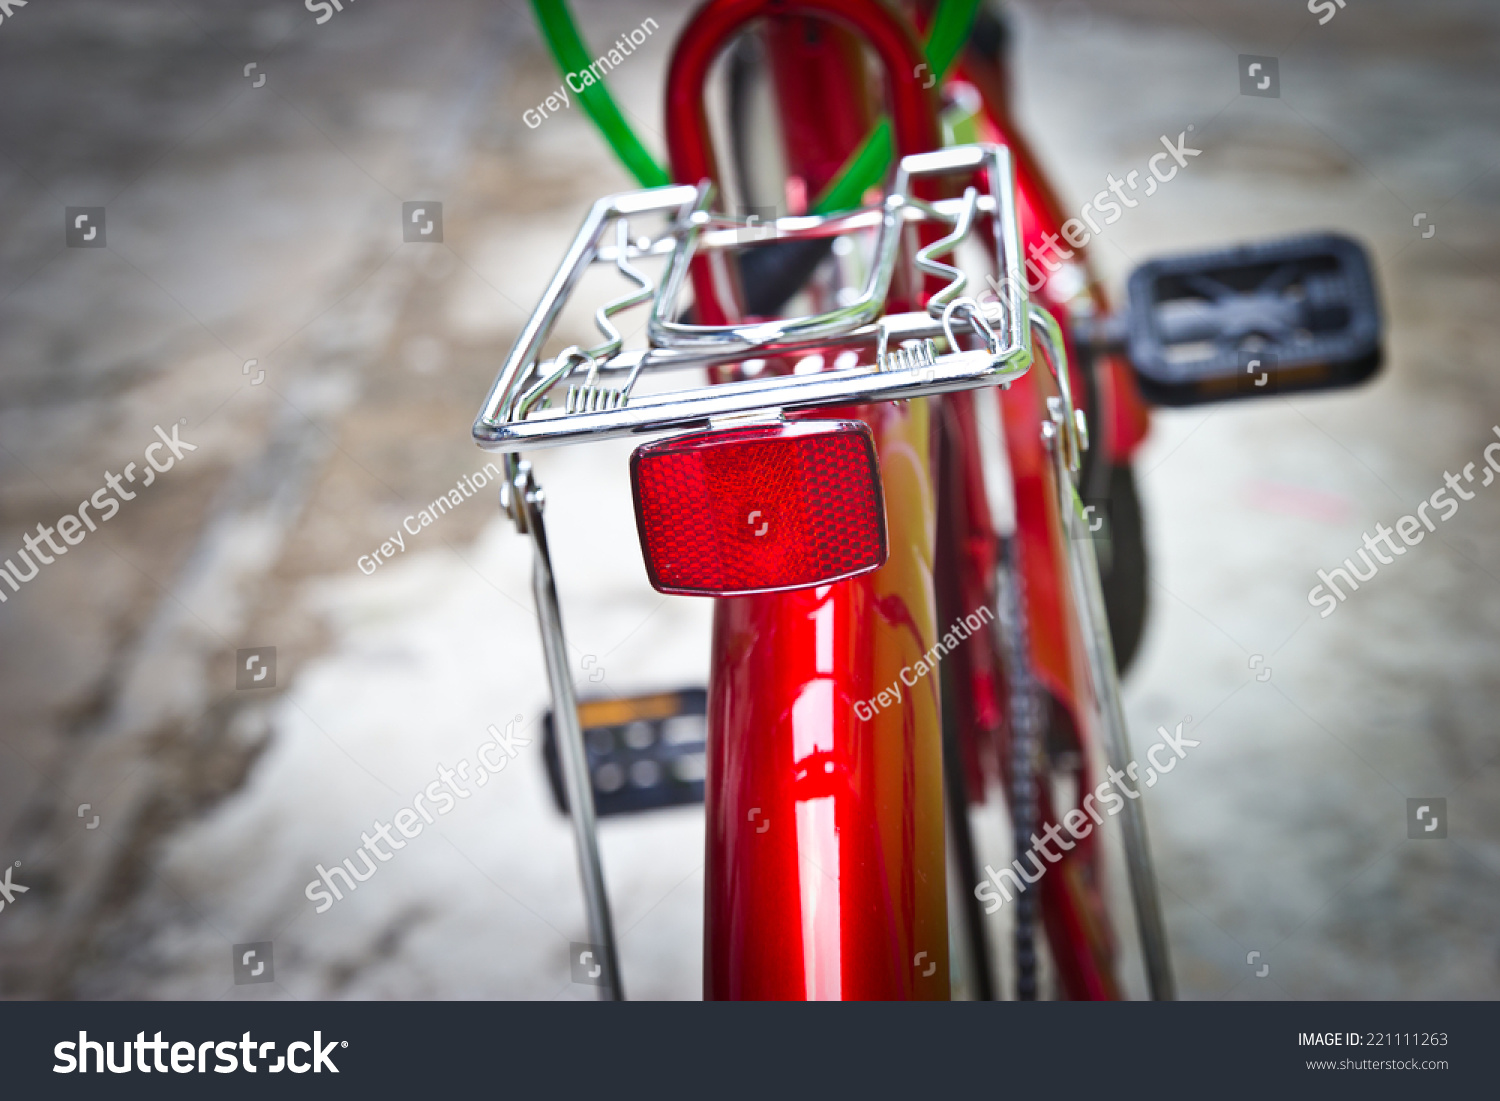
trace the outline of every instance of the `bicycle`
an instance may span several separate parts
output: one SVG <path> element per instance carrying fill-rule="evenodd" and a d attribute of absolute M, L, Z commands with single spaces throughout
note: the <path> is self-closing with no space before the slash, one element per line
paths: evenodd
<path fill-rule="evenodd" d="M 985 903 L 1012 902 L 1015 996 L 1038 997 L 1043 959 L 1061 997 L 1112 998 L 1123 995 L 1095 794 L 1134 771 L 1115 660 L 1134 651 L 1144 612 L 1144 557 L 1128 459 L 1146 432 L 1146 401 L 1175 404 L 1358 382 L 1379 367 L 1379 320 L 1367 260 L 1353 242 L 1317 237 L 1146 264 L 1132 276 L 1129 309 L 1112 315 L 1079 247 L 1034 288 L 1025 261 L 1069 224 L 1006 113 L 996 23 L 971 0 L 891 7 L 857 0 L 706 0 L 676 42 L 667 82 L 668 177 L 625 123 L 600 79 L 579 96 L 643 187 L 596 202 L 492 386 L 473 428 L 478 444 L 506 455 L 502 506 L 534 545 L 534 590 L 552 700 L 548 742 L 556 799 L 572 819 L 603 997 L 624 996 L 596 840 L 596 806 L 625 811 L 702 797 L 707 823 L 704 996 L 709 998 L 947 998 L 952 994 L 947 876 L 963 883 L 963 985 L 980 998 L 996 994 Z M 649 577 L 658 591 L 716 599 L 708 692 L 580 705 L 570 676 L 538 487 L 522 450 L 668 432 L 631 458 L 638 531 Z M 1151 997 L 1172 998 L 1174 982 L 1137 791 L 1118 803 L 1134 916 Z M 660 725 L 693 710 L 706 715 L 706 776 L 622 790 L 620 762 L 583 735 L 639 728 L 631 764 L 664 776 L 680 761 Z M 591 264 L 610 264 L 633 287 L 595 313 L 600 344 L 540 355 L 565 302 Z M 981 872 L 967 808 L 1002 793 L 1018 859 L 1001 873 Z M 730 51 L 732 171 L 721 171 L 705 106 L 710 73 Z M 588 57 L 562 3 L 534 0 L 538 18 L 563 69 Z M 701 369 L 708 385 L 642 393 L 640 379 Z M 646 346 L 626 349 L 615 315 L 647 306 Z M 769 90 L 779 124 L 773 145 L 747 119 Z M 884 78 L 891 121 L 883 122 L 867 75 L 871 56 Z M 1119 515 L 1112 531 L 1098 537 L 1097 507 Z M 739 216 L 715 204 L 730 190 L 741 200 Z M 654 258 L 667 264 L 659 281 L 639 269 Z M 1111 556 L 1103 585 L 1095 546 Z"/>

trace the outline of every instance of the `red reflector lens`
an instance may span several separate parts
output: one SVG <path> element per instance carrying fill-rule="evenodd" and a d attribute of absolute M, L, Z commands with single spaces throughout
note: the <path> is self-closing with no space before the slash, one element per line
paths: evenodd
<path fill-rule="evenodd" d="M 811 586 L 841 580 L 880 567 L 887 558 L 885 519 L 878 463 L 870 428 L 862 422 L 803 421 L 689 434 L 642 446 L 632 455 L 631 472 L 638 528 L 647 571 L 653 586 L 661 592 L 694 595 L 738 595 Z"/>

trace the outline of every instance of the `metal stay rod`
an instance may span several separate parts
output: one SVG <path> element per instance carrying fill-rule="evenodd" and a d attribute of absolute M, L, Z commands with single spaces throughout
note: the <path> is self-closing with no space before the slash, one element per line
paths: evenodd
<path fill-rule="evenodd" d="M 1113 768 L 1123 773 L 1131 762 L 1128 735 L 1096 556 L 1091 539 L 1078 537 L 1077 526 L 1083 523 L 1080 501 L 1070 483 L 1067 490 L 1072 564 L 1075 580 L 1084 597 L 1086 648 L 1103 718 L 1107 755 Z M 1124 801 L 1122 828 L 1130 884 L 1149 987 L 1153 1000 L 1175 1000 L 1175 983 L 1143 809 L 1139 799 Z"/>
<path fill-rule="evenodd" d="M 1090 673 L 1101 718 L 1106 754 L 1112 769 L 1124 773 L 1132 760 L 1128 732 L 1096 556 L 1092 541 L 1081 536 L 1082 508 L 1071 475 L 1076 468 L 1081 443 L 1067 382 L 1068 365 L 1061 331 L 1054 317 L 1035 305 L 1030 310 L 1033 330 L 1045 349 L 1063 396 L 1063 408 L 1052 441 L 1069 540 L 1069 560 L 1075 588 L 1081 594 L 1080 619 Z M 1175 1000 L 1175 985 L 1140 791 L 1135 798 L 1124 799 L 1122 833 L 1130 886 L 1150 994 L 1153 1000 Z"/>
<path fill-rule="evenodd" d="M 509 490 L 512 513 L 532 539 L 534 550 L 533 588 L 551 698 L 554 723 L 583 888 L 590 942 L 596 947 L 606 983 L 600 987 L 599 1000 L 625 1000 L 616 944 L 597 839 L 597 821 L 584 743 L 578 716 L 576 696 L 568 665 L 565 639 L 542 513 L 542 495 L 531 475 L 529 463 L 507 463 L 513 475 Z"/>

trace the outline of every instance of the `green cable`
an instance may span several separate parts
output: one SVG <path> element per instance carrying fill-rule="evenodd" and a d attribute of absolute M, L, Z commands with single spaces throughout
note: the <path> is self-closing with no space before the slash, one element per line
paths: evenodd
<path fill-rule="evenodd" d="M 577 93 L 584 108 L 616 154 L 642 187 L 662 186 L 671 182 L 668 173 L 652 156 L 631 128 L 602 81 L 595 81 Z M 563 0 L 532 0 L 532 5 L 545 40 L 560 71 L 566 75 L 586 70 L 592 61 Z"/>
<path fill-rule="evenodd" d="M 821 214 L 858 206 L 865 192 L 880 181 L 895 154 L 890 119 L 882 118 L 812 205 L 812 212 Z M 654 159 L 631 128 L 601 80 L 593 82 L 578 93 L 583 106 L 614 151 L 643 188 L 670 183 L 667 171 Z M 924 51 L 936 80 L 946 77 L 966 39 L 981 0 L 941 0 Z M 545 40 L 560 71 L 566 74 L 587 69 L 591 61 L 564 0 L 531 0 Z"/>

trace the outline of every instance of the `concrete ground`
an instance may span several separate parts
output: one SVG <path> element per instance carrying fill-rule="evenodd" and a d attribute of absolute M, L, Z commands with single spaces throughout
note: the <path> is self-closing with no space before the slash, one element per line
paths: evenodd
<path fill-rule="evenodd" d="M 521 117 L 559 84 L 520 0 L 348 5 L 321 26 L 297 4 L 77 0 L 18 9 L 1 24 L 0 187 L 12 216 L 0 225 L 0 559 L 94 493 L 173 425 L 196 448 L 0 606 L 0 861 L 28 891 L 0 910 L 0 994 L 11 997 L 574 998 L 567 946 L 585 937 L 570 838 L 546 791 L 536 724 L 545 706 L 524 546 L 483 490 L 413 536 L 401 521 L 485 466 L 467 431 L 477 404 L 591 199 L 630 185 L 575 105 L 532 130 Z M 1500 673 L 1500 490 L 1477 487 L 1454 516 L 1321 619 L 1306 594 L 1379 523 L 1391 525 L 1482 454 L 1500 419 L 1495 380 L 1500 14 L 1480 0 L 1351 3 L 1324 27 L 1294 3 L 1040 0 L 1016 6 L 1019 114 L 1070 207 L 1189 127 L 1202 157 L 1102 235 L 1093 255 L 1113 288 L 1147 255 L 1326 226 L 1358 236 L 1375 254 L 1388 326 L 1386 371 L 1361 391 L 1159 414 L 1138 461 L 1152 553 L 1152 617 L 1126 696 L 1135 737 L 1182 721 L 1201 745 L 1151 793 L 1150 820 L 1181 993 L 1190 998 L 1490 998 L 1500 993 Z M 625 473 L 628 446 L 599 445 L 538 456 L 573 656 L 590 689 L 624 692 L 704 683 L 709 607 L 651 591 L 638 560 Z M 604 824 L 602 840 L 631 996 L 692 999 L 701 993 L 702 817 L 685 810 Z M 438 778 L 519 716 L 520 755 L 341 900 L 319 913 L 304 889 Z M 610 85 L 658 151 L 662 70 L 685 4 L 576 3 L 589 40 L 602 43 L 652 17 L 660 25 Z M 68 207 L 105 207 L 106 248 L 66 248 L 58 229 Z M 1277 57 L 1280 98 L 1239 95 L 1238 54 Z M 403 203 L 442 204 L 441 242 L 403 242 Z M 236 984 L 233 947 L 270 941 L 274 982 Z M 237 650 L 275 648 L 274 686 L 236 689 Z M 1441 808 L 1444 839 L 1408 840 L 1408 799 Z M 559 327 L 557 345 L 588 339 L 585 309 Z"/>

